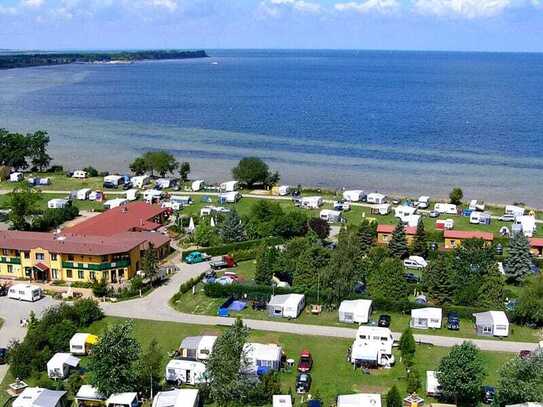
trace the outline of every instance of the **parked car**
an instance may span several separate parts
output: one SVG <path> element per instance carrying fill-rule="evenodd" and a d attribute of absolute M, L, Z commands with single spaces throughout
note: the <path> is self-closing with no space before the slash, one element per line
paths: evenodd
<path fill-rule="evenodd" d="M 449 312 L 447 318 L 447 329 L 452 330 L 458 331 L 460 328 L 460 318 L 458 313 L 454 312 Z"/>
<path fill-rule="evenodd" d="M 384 315 L 380 315 L 377 325 L 380 327 L 390 327 L 391 321 L 391 316 L 386 314 L 382 314 Z"/>
<path fill-rule="evenodd" d="M 410 256 L 410 257 L 404 260 L 404 267 L 410 269 L 422 269 L 426 267 L 427 267 L 427 263 L 425 259 L 419 256 Z"/>
<path fill-rule="evenodd" d="M 5 348 L 0 348 L 0 365 L 6 364 L 7 362 L 7 349 Z"/>
<path fill-rule="evenodd" d="M 512 214 L 504 214 L 498 218 L 499 221 L 506 222 L 514 222 L 516 217 Z"/>
<path fill-rule="evenodd" d="M 496 390 L 494 387 L 490 386 L 483 386 L 482 389 L 482 402 L 485 404 L 492 404 L 496 395 Z"/>
<path fill-rule="evenodd" d="M 297 375 L 296 382 L 296 391 L 298 394 L 302 394 L 306 393 L 310 390 L 312 379 L 310 374 L 308 373 L 300 373 Z"/>
<path fill-rule="evenodd" d="M 521 350 L 519 353 L 519 357 L 522 359 L 528 359 L 532 356 L 532 352 L 529 350 Z"/>
<path fill-rule="evenodd" d="M 429 216 L 432 218 L 437 218 L 441 215 L 440 214 L 438 211 L 434 210 L 431 210 L 433 211 L 430 211 Z"/>
<path fill-rule="evenodd" d="M 215 280 L 215 283 L 218 284 L 225 286 L 232 285 L 234 282 L 234 280 L 228 276 L 223 276 Z"/>
<path fill-rule="evenodd" d="M 209 260 L 210 256 L 204 253 L 203 253 L 196 251 L 189 254 L 189 255 L 185 257 L 185 262 L 189 264 L 195 264 L 203 262 Z"/>
<path fill-rule="evenodd" d="M 301 352 L 300 357 L 298 364 L 298 371 L 302 373 L 306 373 L 310 371 L 312 369 L 313 361 L 310 351 L 305 350 Z"/>
<path fill-rule="evenodd" d="M 355 284 L 354 290 L 356 294 L 362 294 L 366 291 L 366 287 L 364 283 L 360 281 Z"/>
<path fill-rule="evenodd" d="M 415 274 L 411 273 L 405 273 L 404 276 L 405 280 L 409 283 L 418 283 L 419 281 L 419 279 Z"/>
<path fill-rule="evenodd" d="M 222 256 L 220 256 L 212 258 L 209 264 L 212 269 L 217 270 L 225 268 L 231 268 L 236 266 L 237 264 L 232 256 L 226 255 Z"/>
<path fill-rule="evenodd" d="M 213 270 L 208 270 L 205 274 L 202 280 L 203 283 L 206 284 L 212 284 L 216 282 L 217 275 L 215 271 Z"/>

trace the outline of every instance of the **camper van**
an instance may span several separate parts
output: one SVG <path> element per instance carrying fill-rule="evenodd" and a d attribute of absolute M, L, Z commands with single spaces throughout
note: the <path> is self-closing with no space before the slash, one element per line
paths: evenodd
<path fill-rule="evenodd" d="M 26 284 L 16 284 L 9 287 L 8 294 L 8 298 L 17 299 L 17 300 L 33 302 L 40 300 L 42 297 L 42 289 L 37 286 Z"/>
<path fill-rule="evenodd" d="M 457 206 L 453 204 L 441 203 L 436 203 L 434 206 L 434 210 L 439 213 L 442 214 L 447 214 L 456 215 L 458 214 L 457 207 Z"/>

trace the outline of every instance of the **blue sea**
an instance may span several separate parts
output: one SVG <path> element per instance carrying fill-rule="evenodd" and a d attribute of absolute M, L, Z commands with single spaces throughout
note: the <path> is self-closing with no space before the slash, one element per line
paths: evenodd
<path fill-rule="evenodd" d="M 150 149 L 166 149 L 192 164 L 193 176 L 218 181 L 230 178 L 229 170 L 241 156 L 254 155 L 261 157 L 281 173 L 284 182 L 335 188 L 355 188 L 397 194 L 446 196 L 453 185 L 462 187 L 467 197 L 496 202 L 523 202 L 543 208 L 543 54 L 449 53 L 445 52 L 209 50 L 209 59 L 141 62 L 130 65 L 77 65 L 31 68 L 0 71 L 0 126 L 19 131 L 47 129 L 51 137 L 51 152 L 57 161 L 71 168 L 91 165 L 110 170 L 124 170 L 137 154 Z"/>

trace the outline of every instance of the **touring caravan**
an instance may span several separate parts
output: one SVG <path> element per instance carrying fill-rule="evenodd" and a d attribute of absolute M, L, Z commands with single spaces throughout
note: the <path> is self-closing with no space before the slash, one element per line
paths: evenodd
<path fill-rule="evenodd" d="M 513 232 L 519 232 L 523 233 L 526 237 L 531 238 L 534 234 L 536 230 L 536 220 L 534 216 L 524 215 L 520 216 L 517 216 L 512 227 Z"/>
<path fill-rule="evenodd" d="M 173 359 L 167 365 L 165 371 L 165 378 L 167 382 L 171 383 L 195 385 L 207 382 L 206 381 L 206 367 L 204 363 L 197 361 Z"/>
<path fill-rule="evenodd" d="M 80 359 L 71 355 L 70 353 L 56 353 L 47 363 L 47 369 L 48 377 L 55 379 L 65 379 L 69 375 L 70 369 L 75 368 L 79 365 Z"/>
<path fill-rule="evenodd" d="M 42 297 L 42 289 L 38 286 L 26 284 L 15 284 L 10 286 L 8 292 L 8 298 L 24 301 L 33 302 L 40 300 Z"/>
<path fill-rule="evenodd" d="M 129 201 L 133 201 L 137 200 L 140 194 L 138 189 L 130 189 L 126 191 L 126 199 Z"/>
<path fill-rule="evenodd" d="M 283 353 L 282 349 L 279 345 L 273 344 L 247 343 L 244 346 L 244 352 L 246 357 L 247 365 L 245 368 L 246 373 L 257 374 L 266 373 L 270 371 L 278 371 L 281 367 L 281 362 Z"/>
<path fill-rule="evenodd" d="M 381 407 L 381 395 L 376 393 L 377 394 L 363 393 L 358 394 L 340 395 L 337 397 L 337 401 L 336 406 L 339 407 Z"/>
<path fill-rule="evenodd" d="M 167 189 L 172 187 L 175 185 L 175 181 L 173 179 L 167 178 L 160 178 L 156 180 L 155 184 L 155 188 L 158 189 Z"/>
<path fill-rule="evenodd" d="M 48 201 L 47 205 L 49 209 L 61 209 L 67 206 L 68 201 L 67 199 L 55 198 Z"/>
<path fill-rule="evenodd" d="M 372 300 L 361 299 L 357 300 L 345 300 L 341 302 L 338 313 L 339 313 L 339 321 L 346 323 L 357 323 L 359 324 L 368 323 L 372 310 Z"/>
<path fill-rule="evenodd" d="M 163 196 L 163 192 L 159 190 L 153 189 L 148 189 L 143 191 L 143 198 L 145 202 L 150 203 L 156 203 L 160 201 Z"/>
<path fill-rule="evenodd" d="M 72 177 L 73 178 L 80 179 L 84 179 L 88 176 L 86 171 L 81 170 L 77 170 L 73 172 Z"/>
<path fill-rule="evenodd" d="M 117 175 L 108 175 L 103 178 L 103 187 L 106 188 L 115 188 L 115 189 L 124 184 L 125 179 L 123 176 Z"/>
<path fill-rule="evenodd" d="M 369 193 L 367 196 L 367 203 L 376 204 L 382 204 L 386 203 L 386 195 L 378 193 Z"/>
<path fill-rule="evenodd" d="M 228 181 L 220 184 L 220 190 L 223 192 L 233 192 L 238 190 L 239 188 L 239 182 L 237 181 Z"/>
<path fill-rule="evenodd" d="M 436 203 L 434 206 L 434 210 L 439 213 L 442 214 L 447 214 L 456 215 L 458 214 L 457 207 L 457 206 L 453 204 L 443 203 Z"/>
<path fill-rule="evenodd" d="M 417 208 L 405 205 L 402 205 L 395 208 L 394 209 L 395 213 L 395 217 L 400 219 L 404 223 L 408 222 L 408 219 L 417 212 Z"/>
<path fill-rule="evenodd" d="M 166 391 L 162 391 L 157 393 L 154 398 L 151 407 L 198 407 L 200 403 L 199 402 L 199 398 L 198 389 L 191 389 L 185 388 L 183 389 L 174 389 Z"/>
<path fill-rule="evenodd" d="M 191 186 L 191 190 L 195 192 L 201 191 L 201 190 L 205 188 L 205 181 L 203 180 L 196 180 L 192 182 Z"/>
<path fill-rule="evenodd" d="M 10 174 L 9 179 L 10 182 L 19 182 L 23 180 L 24 178 L 24 177 L 23 173 L 19 172 L 14 172 Z"/>
<path fill-rule="evenodd" d="M 324 220 L 330 223 L 337 223 L 341 222 L 343 218 L 342 215 L 341 211 L 331 210 L 327 209 L 323 209 L 320 213 L 320 219 Z"/>
<path fill-rule="evenodd" d="M 112 199 L 105 202 L 104 204 L 104 208 L 107 209 L 112 209 L 121 206 L 127 205 L 129 201 L 127 200 L 129 199 L 121 198 L 115 198 L 117 199 Z"/>
<path fill-rule="evenodd" d="M 411 310 L 411 316 L 410 327 L 418 329 L 426 329 L 430 328 L 437 329 L 441 328 L 442 322 L 442 308 L 426 307 L 428 308 L 417 308 Z"/>
<path fill-rule="evenodd" d="M 356 202 L 362 201 L 365 196 L 363 190 L 349 190 L 343 192 L 343 199 L 347 201 Z"/>
<path fill-rule="evenodd" d="M 430 197 L 428 196 L 420 196 L 417 202 L 415 203 L 418 208 L 423 209 L 427 209 L 429 206 L 430 201 Z"/>
<path fill-rule="evenodd" d="M 218 337 L 214 336 L 205 335 L 203 336 L 194 336 L 186 337 L 181 343 L 179 349 L 179 353 L 181 357 L 185 359 L 196 360 L 208 360 L 213 350 L 214 345 Z"/>
<path fill-rule="evenodd" d="M 239 201 L 242 197 L 242 196 L 239 192 L 235 191 L 231 192 L 222 193 L 219 197 L 219 202 L 222 203 L 235 203 Z"/>
<path fill-rule="evenodd" d="M 130 181 L 135 188 L 142 188 L 149 183 L 150 179 L 151 178 L 147 175 L 140 175 L 142 176 L 137 176 L 131 177 Z"/>
<path fill-rule="evenodd" d="M 487 225 L 491 223 L 491 215 L 488 213 L 476 211 L 475 211 L 470 214 L 470 223 L 473 224 L 485 224 Z"/>
<path fill-rule="evenodd" d="M 476 200 L 471 200 L 469 205 L 469 209 L 473 211 L 479 211 L 484 212 L 486 206 L 484 202 Z"/>
<path fill-rule="evenodd" d="M 78 190 L 76 194 L 77 201 L 78 200 L 88 200 L 91 192 L 91 189 L 89 188 L 83 188 L 79 190 Z"/>
<path fill-rule="evenodd" d="M 320 196 L 314 196 L 310 197 L 303 197 L 301 200 L 301 207 L 307 209 L 317 209 L 321 206 L 323 205 L 323 198 Z"/>
<path fill-rule="evenodd" d="M 475 319 L 476 334 L 479 336 L 486 336 L 507 337 L 509 333 L 509 322 L 506 314 L 502 311 L 490 311 L 486 312 L 476 313 L 473 315 Z"/>
<path fill-rule="evenodd" d="M 441 395 L 442 393 L 442 389 L 437 378 L 437 375 L 435 371 L 426 371 L 426 391 L 427 395 L 433 397 L 437 397 Z"/>
<path fill-rule="evenodd" d="M 77 333 L 72 336 L 69 343 L 70 351 L 73 355 L 87 355 L 91 349 L 98 341 L 98 337 L 94 335 L 86 333 Z"/>
<path fill-rule="evenodd" d="M 512 215 L 516 217 L 519 216 L 523 216 L 525 212 L 525 209 L 521 207 L 513 205 L 507 205 L 505 208 L 504 214 L 508 215 Z"/>

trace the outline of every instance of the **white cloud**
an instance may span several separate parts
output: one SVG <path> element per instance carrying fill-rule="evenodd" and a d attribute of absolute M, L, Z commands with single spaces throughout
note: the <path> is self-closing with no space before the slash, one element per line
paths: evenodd
<path fill-rule="evenodd" d="M 400 4 L 398 0 L 368 0 L 364 2 L 355 2 L 339 3 L 335 4 L 334 8 L 339 11 L 353 11 L 362 14 L 372 13 L 385 14 L 390 14 L 396 12 L 400 9 Z"/>
<path fill-rule="evenodd" d="M 17 10 L 15 7 L 11 7 L 5 6 L 0 5 L 0 15 L 15 15 L 17 14 Z"/>
<path fill-rule="evenodd" d="M 21 3 L 22 6 L 28 8 L 37 8 L 41 7 L 44 3 L 44 0 L 22 0 Z"/>
<path fill-rule="evenodd" d="M 261 2 L 258 9 L 259 14 L 268 17 L 281 17 L 282 12 L 291 11 L 307 14 L 320 14 L 323 10 L 319 3 L 302 0 L 267 0 Z"/>
<path fill-rule="evenodd" d="M 513 0 L 416 0 L 413 6 L 415 12 L 424 15 L 443 17 L 456 17 L 472 19 L 478 18 L 493 17 L 502 13 L 507 9 L 519 3 Z M 532 4 L 535 5 L 534 0 L 531 0 Z"/>

